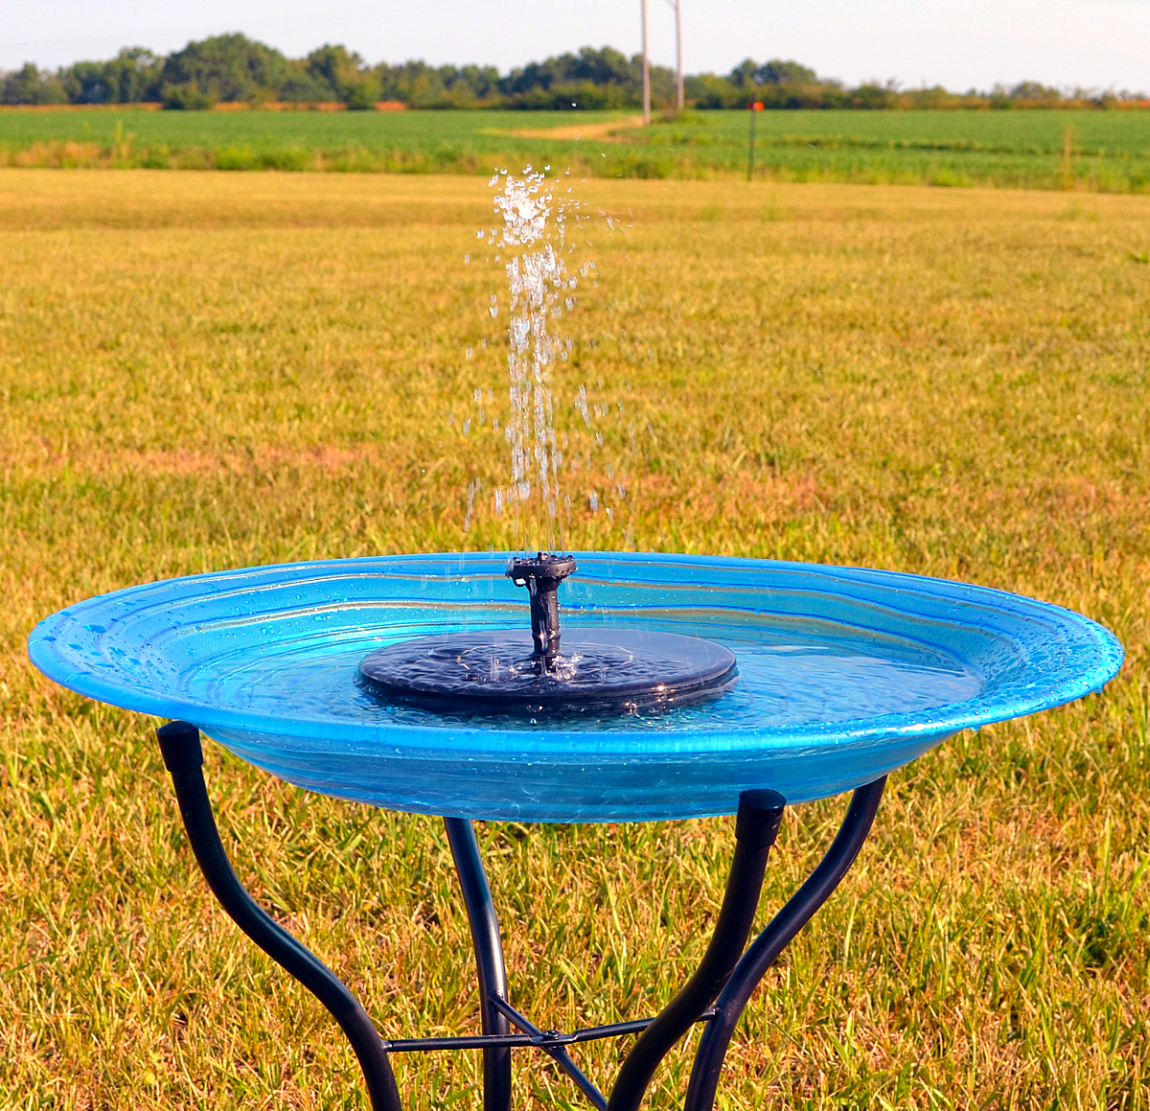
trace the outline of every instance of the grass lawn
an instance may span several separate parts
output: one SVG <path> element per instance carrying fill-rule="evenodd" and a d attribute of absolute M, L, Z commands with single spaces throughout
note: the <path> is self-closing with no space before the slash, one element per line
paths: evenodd
<path fill-rule="evenodd" d="M 474 111 L 374 112 L 146 111 L 126 109 L 0 110 L 0 166 L 319 170 L 486 174 L 497 164 L 520 170 L 525 162 L 573 168 L 582 176 L 660 179 L 732 179 L 746 175 L 750 113 L 743 111 L 694 112 L 677 121 L 657 120 L 649 130 L 638 127 L 633 113 Z M 760 113 L 756 122 L 756 176 L 762 180 L 991 186 L 1136 193 L 1150 191 L 1150 111 L 775 111 Z"/>
<path fill-rule="evenodd" d="M 597 222 L 579 232 L 601 275 L 562 326 L 575 345 L 558 384 L 560 427 L 576 426 L 570 398 L 584 384 L 604 445 L 570 485 L 567 543 L 861 564 L 964 579 L 1069 605 L 1111 626 L 1127 646 L 1127 665 L 1106 692 L 1059 711 L 957 737 L 895 777 L 857 867 L 756 993 L 727 1061 L 723 1107 L 1150 1109 L 1150 801 L 1145 782 L 1150 753 L 1150 197 L 826 184 L 592 181 L 579 188 Z M 0 1107 L 10 1108 L 364 1107 L 353 1057 L 325 1012 L 243 939 L 210 899 L 188 851 L 149 721 L 63 692 L 29 668 L 23 641 L 37 619 L 81 597 L 149 579 L 266 561 L 512 545 L 514 524 L 480 493 L 465 532 L 468 484 L 506 475 L 506 445 L 489 430 L 500 409 L 506 339 L 486 311 L 500 266 L 476 256 L 476 228 L 492 223 L 490 193 L 478 177 L 55 171 L 0 169 L 0 586 L 7 600 L 0 621 Z M 242 878 L 349 983 L 390 1037 L 479 1029 L 466 929 L 439 823 L 312 796 L 273 780 L 207 744 L 207 781 Z M 654 1013 L 690 972 L 717 911 L 733 836 L 732 820 L 636 825 L 480 829 L 505 930 L 514 1002 L 544 1026 L 568 1027 Z M 809 871 L 835 831 L 845 799 L 789 811 L 764 889 L 764 919 Z M 476 1106 L 477 1054 L 398 1059 L 399 1083 L 412 1110 Z M 577 1106 L 544 1059 L 516 1074 L 521 1107 Z M 669 1058 L 650 1106 L 675 1106 L 692 1058 Z M 606 1085 L 621 1047 L 594 1042 L 575 1056 Z M 583 494 L 623 486 L 610 518 Z"/>

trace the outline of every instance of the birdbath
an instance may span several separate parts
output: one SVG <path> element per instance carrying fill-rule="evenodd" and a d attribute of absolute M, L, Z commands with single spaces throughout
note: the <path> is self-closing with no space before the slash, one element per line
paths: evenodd
<path fill-rule="evenodd" d="M 138 586 L 80 602 L 40 622 L 28 640 L 31 661 L 59 684 L 103 702 L 171 719 L 158 734 L 193 850 L 211 888 L 240 928 L 320 999 L 352 1041 L 375 1111 L 403 1106 L 389 1058 L 397 1052 L 475 1049 L 484 1053 L 484 1111 L 511 1108 L 511 1050 L 531 1046 L 553 1058 L 597 1109 L 636 1110 L 661 1059 L 695 1023 L 703 1024 L 684 1107 L 692 1111 L 712 1108 L 728 1043 L 754 988 L 781 952 L 843 879 L 871 828 L 887 776 L 957 732 L 1051 708 L 1100 689 L 1120 668 L 1123 648 L 1107 630 L 1076 613 L 1025 597 L 956 582 L 882 571 L 783 562 L 658 554 L 579 552 L 569 556 L 480 553 L 424 555 L 303 563 L 206 574 Z M 471 927 L 481 1004 L 482 1034 L 448 1037 L 382 1037 L 356 998 L 320 961 L 262 911 L 237 880 L 218 836 L 201 770 L 200 730 L 241 758 L 301 788 L 390 809 L 443 816 Z M 471 823 L 476 819 L 545 822 L 647 821 L 736 814 L 734 851 L 720 916 L 698 970 L 659 1015 L 567 1032 L 538 1025 L 512 1005 L 496 915 Z M 748 946 L 766 865 L 785 806 L 853 791 L 840 831 L 812 875 Z M 570 1048 L 597 1038 L 637 1035 L 607 1096 L 576 1064 Z"/>

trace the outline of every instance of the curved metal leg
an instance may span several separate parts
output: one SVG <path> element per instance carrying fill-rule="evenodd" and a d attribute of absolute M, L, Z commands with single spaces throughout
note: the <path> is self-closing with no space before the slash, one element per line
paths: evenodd
<path fill-rule="evenodd" d="M 254 902 L 235 874 L 226 855 L 215 824 L 201 769 L 202 753 L 198 729 L 187 722 L 177 721 L 164 725 L 157 732 L 166 766 L 172 777 L 182 817 L 193 851 L 211 890 L 232 919 L 263 950 L 315 995 L 340 1025 L 356 1053 L 364 1075 L 373 1111 L 402 1111 L 402 1104 L 390 1062 L 377 1032 L 369 1017 L 345 985 L 293 936 L 278 925 Z"/>
<path fill-rule="evenodd" d="M 480 857 L 472 821 L 460 818 L 444 818 L 447 836 L 463 892 L 476 959 L 478 983 L 481 1001 L 482 1030 L 484 1034 L 506 1035 L 510 1033 L 509 1019 L 495 1001 L 507 1002 L 508 987 L 498 922 L 490 890 Z M 512 1094 L 511 1049 L 506 1044 L 484 1047 L 484 1111 L 510 1111 Z"/>
<path fill-rule="evenodd" d="M 536 1045 L 556 1058 L 596 1107 L 614 1111 L 637 1111 L 658 1063 L 694 1022 L 708 1022 L 696 1054 L 685 1105 L 686 1111 L 712 1111 L 723 1060 L 741 1013 L 762 976 L 843 879 L 861 848 L 876 816 L 886 776 L 856 791 L 834 842 L 807 881 L 743 953 L 757 906 L 768 856 L 777 834 L 785 802 L 770 790 L 744 792 L 740 797 L 734 858 L 715 931 L 697 972 L 657 1018 L 564 1034 L 539 1030 L 510 1006 L 498 922 L 470 820 L 445 818 L 449 842 L 463 889 L 476 957 L 483 1021 L 483 1037 L 408 1040 L 394 1043 L 395 1049 L 482 1048 L 484 1053 L 484 1111 L 511 1111 L 511 1046 Z M 296 939 L 275 923 L 251 898 L 231 867 L 218 834 L 202 774 L 202 752 L 197 728 L 176 720 L 157 732 L 193 851 L 211 890 L 229 915 L 251 939 L 314 994 L 338 1022 L 354 1048 L 364 1074 L 373 1111 L 403 1111 L 387 1049 L 364 1010 L 343 983 Z M 625 1060 L 608 1102 L 569 1058 L 564 1045 L 646 1028 Z M 512 1022 L 526 1033 L 511 1034 Z"/>
<path fill-rule="evenodd" d="M 740 797 L 736 829 L 736 848 L 719 917 L 709 945 L 695 974 L 643 1033 L 624 1061 L 608 1102 L 608 1111 L 637 1111 L 654 1072 L 662 1058 L 717 997 L 738 964 L 751 929 L 758 902 L 769 852 L 777 834 L 786 800 L 770 790 L 745 791 Z"/>
<path fill-rule="evenodd" d="M 768 969 L 840 883 L 855 860 L 872 826 L 886 783 L 886 776 L 855 791 L 837 836 L 814 872 L 747 949 L 717 1002 L 714 1016 L 700 1040 L 686 1098 L 685 1111 L 711 1111 L 724 1058 L 736 1025 L 753 991 Z"/>

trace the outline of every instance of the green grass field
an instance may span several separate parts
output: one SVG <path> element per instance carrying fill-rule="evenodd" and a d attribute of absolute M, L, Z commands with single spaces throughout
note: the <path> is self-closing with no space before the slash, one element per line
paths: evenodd
<path fill-rule="evenodd" d="M 644 132 L 626 117 L 597 112 L 162 112 L 104 110 L 0 111 L 0 165 L 489 173 L 493 165 L 553 164 L 598 177 L 677 179 L 735 178 L 747 173 L 749 112 L 692 113 L 680 121 L 661 122 Z M 1150 111 L 1035 111 L 809 111 L 760 113 L 757 122 L 757 175 L 764 180 L 991 186 L 1145 193 L 1150 187 Z"/>
<path fill-rule="evenodd" d="M 1150 198 L 875 186 L 592 181 L 583 196 L 622 227 L 585 229 L 601 276 L 564 323 L 576 346 L 558 388 L 588 387 L 605 440 L 597 465 L 623 475 L 629 493 L 611 520 L 578 497 L 564 529 L 572 547 L 633 547 L 858 564 L 960 578 L 1069 605 L 1111 626 L 1128 648 L 1125 669 L 1103 694 L 1054 712 L 956 737 L 895 776 L 857 868 L 758 990 L 728 1058 L 721 1107 L 1150 1110 L 1150 802 L 1145 783 L 1150 751 Z M 486 311 L 499 266 L 461 261 L 490 217 L 491 195 L 480 178 L 131 172 L 78 173 L 0 170 L 0 586 L 7 600 L 0 619 L 0 1108 L 363 1108 L 354 1059 L 325 1013 L 244 941 L 207 894 L 187 848 L 148 720 L 87 701 L 47 682 L 26 663 L 23 641 L 37 619 L 77 598 L 158 577 L 291 559 L 512 544 L 512 524 L 481 497 L 464 532 L 467 482 L 505 472 L 505 446 L 477 422 L 474 391 L 490 389 L 498 413 L 505 341 Z M 241 875 L 269 908 L 347 979 L 388 1036 L 478 1029 L 466 928 L 439 823 L 303 794 L 208 746 L 207 780 Z M 720 819 L 644 825 L 482 828 L 517 1004 L 545 1026 L 571 1027 L 654 1013 L 691 971 L 718 907 L 734 826 Z M 794 889 L 834 835 L 843 799 L 790 811 L 768 873 L 761 921 Z M 399 1060 L 399 1081 L 412 1110 L 476 1106 L 477 1056 Z M 575 1096 L 542 1060 L 516 1074 L 522 1108 L 576 1107 Z M 691 1058 L 672 1053 L 649 1106 L 677 1106 Z M 597 1042 L 576 1056 L 604 1085 L 614 1075 L 619 1048 Z"/>

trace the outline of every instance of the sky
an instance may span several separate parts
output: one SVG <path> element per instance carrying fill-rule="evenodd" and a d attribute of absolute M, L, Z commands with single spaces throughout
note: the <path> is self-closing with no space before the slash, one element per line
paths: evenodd
<path fill-rule="evenodd" d="M 793 59 L 849 84 L 871 79 L 894 80 L 907 87 L 939 84 L 956 91 L 1034 80 L 1057 87 L 1150 91 L 1150 0 L 800 0 L 681 0 L 685 71 L 726 73 L 745 57 Z M 164 0 L 0 0 L 0 70 L 17 68 L 28 60 L 50 69 L 79 60 L 109 58 L 123 45 L 142 45 L 162 54 L 209 35 L 239 30 L 296 58 L 325 42 L 344 43 L 373 63 L 422 59 L 433 64 L 491 63 L 504 70 L 583 46 L 612 46 L 630 55 L 640 50 L 640 0 L 336 0 L 318 6 L 297 0 L 199 0 L 193 5 Z M 650 53 L 654 62 L 674 66 L 674 22 L 670 0 L 649 0 Z"/>

